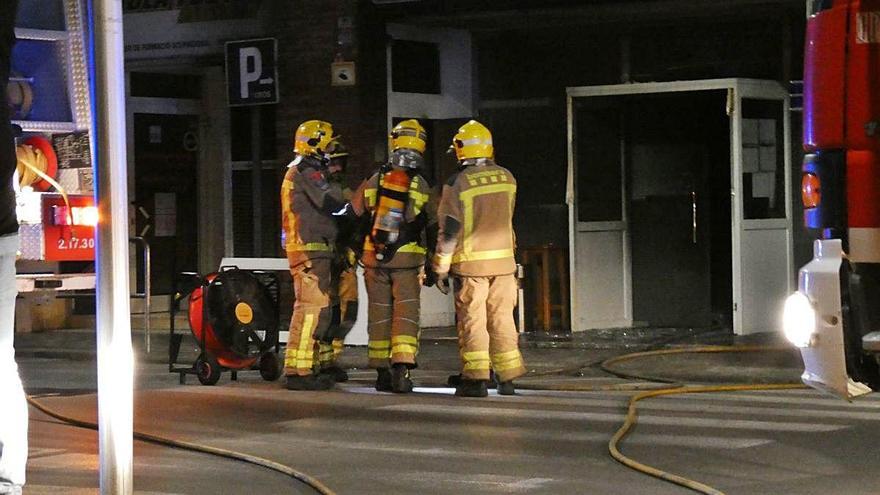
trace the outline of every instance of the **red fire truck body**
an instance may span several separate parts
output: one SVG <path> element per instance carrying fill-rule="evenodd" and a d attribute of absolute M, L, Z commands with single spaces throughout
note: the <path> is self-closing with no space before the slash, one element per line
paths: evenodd
<path fill-rule="evenodd" d="M 804 69 L 804 159 L 802 185 L 805 225 L 819 233 L 813 260 L 799 271 L 799 291 L 788 299 L 784 321 L 786 336 L 801 349 L 806 369 L 802 378 L 807 384 L 850 398 L 880 387 L 877 357 L 880 350 L 880 297 L 880 136 L 880 0 L 816 0 L 807 23 Z"/>

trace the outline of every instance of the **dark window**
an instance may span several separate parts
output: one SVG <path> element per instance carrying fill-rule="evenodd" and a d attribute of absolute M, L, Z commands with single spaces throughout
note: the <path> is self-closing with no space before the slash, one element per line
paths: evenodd
<path fill-rule="evenodd" d="M 261 143 L 260 154 L 262 160 L 270 160 L 276 158 L 275 139 L 275 113 L 273 109 L 264 107 L 230 107 L 230 125 L 231 137 L 230 141 L 232 161 L 252 161 L 251 111 L 260 111 L 260 129 Z M 292 136 L 291 138 L 291 149 L 292 147 Z"/>
<path fill-rule="evenodd" d="M 622 188 L 623 176 L 621 162 L 621 120 L 619 107 L 603 98 L 591 98 L 585 101 L 577 101 L 574 111 L 575 127 L 574 148 L 577 176 L 578 221 L 589 222 L 619 221 L 623 220 L 622 204 Z"/>
<path fill-rule="evenodd" d="M 392 47 L 392 91 L 397 92 L 432 94 L 440 94 L 441 89 L 439 50 L 437 44 L 431 43 L 400 40 L 394 40 Z"/>
<path fill-rule="evenodd" d="M 279 196 L 283 172 L 264 168 L 261 181 L 262 192 L 260 196 L 261 204 L 261 253 L 254 253 L 253 244 L 254 235 L 253 208 L 252 172 L 248 170 L 239 170 L 233 171 L 232 182 L 232 197 L 233 234 L 234 252 L 236 256 L 248 257 L 253 256 L 283 256 L 280 233 L 281 219 Z"/>
<path fill-rule="evenodd" d="M 151 73 L 136 72 L 130 72 L 130 91 L 132 97 L 149 97 L 166 98 L 197 99 L 201 98 L 201 79 L 199 75 L 185 74 Z"/>

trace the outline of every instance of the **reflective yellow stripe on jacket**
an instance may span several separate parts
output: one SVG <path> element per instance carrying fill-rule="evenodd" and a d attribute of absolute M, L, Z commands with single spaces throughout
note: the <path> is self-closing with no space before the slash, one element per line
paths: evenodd
<path fill-rule="evenodd" d="M 502 183 L 495 183 L 477 186 L 461 192 L 460 197 L 463 207 L 463 229 L 461 251 L 453 256 L 452 262 L 456 263 L 468 261 L 480 261 L 509 258 L 514 256 L 513 247 L 505 249 L 474 251 L 472 244 L 472 236 L 474 228 L 474 199 L 479 196 L 490 194 L 504 193 L 508 194 L 511 210 L 515 200 L 516 184 L 504 183 L 507 177 L 501 176 Z"/>
<path fill-rule="evenodd" d="M 287 251 L 332 251 L 334 250 L 333 246 L 323 243 L 318 242 L 301 244 L 288 241 L 286 248 Z"/>

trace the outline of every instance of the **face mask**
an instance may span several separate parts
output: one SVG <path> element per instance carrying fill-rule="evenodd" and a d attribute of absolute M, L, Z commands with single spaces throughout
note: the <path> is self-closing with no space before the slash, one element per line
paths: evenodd
<path fill-rule="evenodd" d="M 394 151 L 391 155 L 389 162 L 392 167 L 417 170 L 423 166 L 424 160 L 421 154 L 413 150 L 403 148 Z"/>

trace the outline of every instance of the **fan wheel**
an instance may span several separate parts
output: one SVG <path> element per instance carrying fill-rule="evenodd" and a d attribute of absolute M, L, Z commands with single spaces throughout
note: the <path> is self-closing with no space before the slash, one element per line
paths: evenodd
<path fill-rule="evenodd" d="M 199 381 L 202 385 L 209 386 L 213 386 L 219 381 L 221 374 L 221 368 L 218 362 L 212 357 L 205 353 L 200 354 L 195 363 L 196 374 Z"/>
<path fill-rule="evenodd" d="M 277 353 L 269 351 L 263 354 L 260 359 L 259 366 L 259 371 L 262 378 L 266 381 L 275 381 L 281 376 L 281 370 L 280 361 Z"/>

